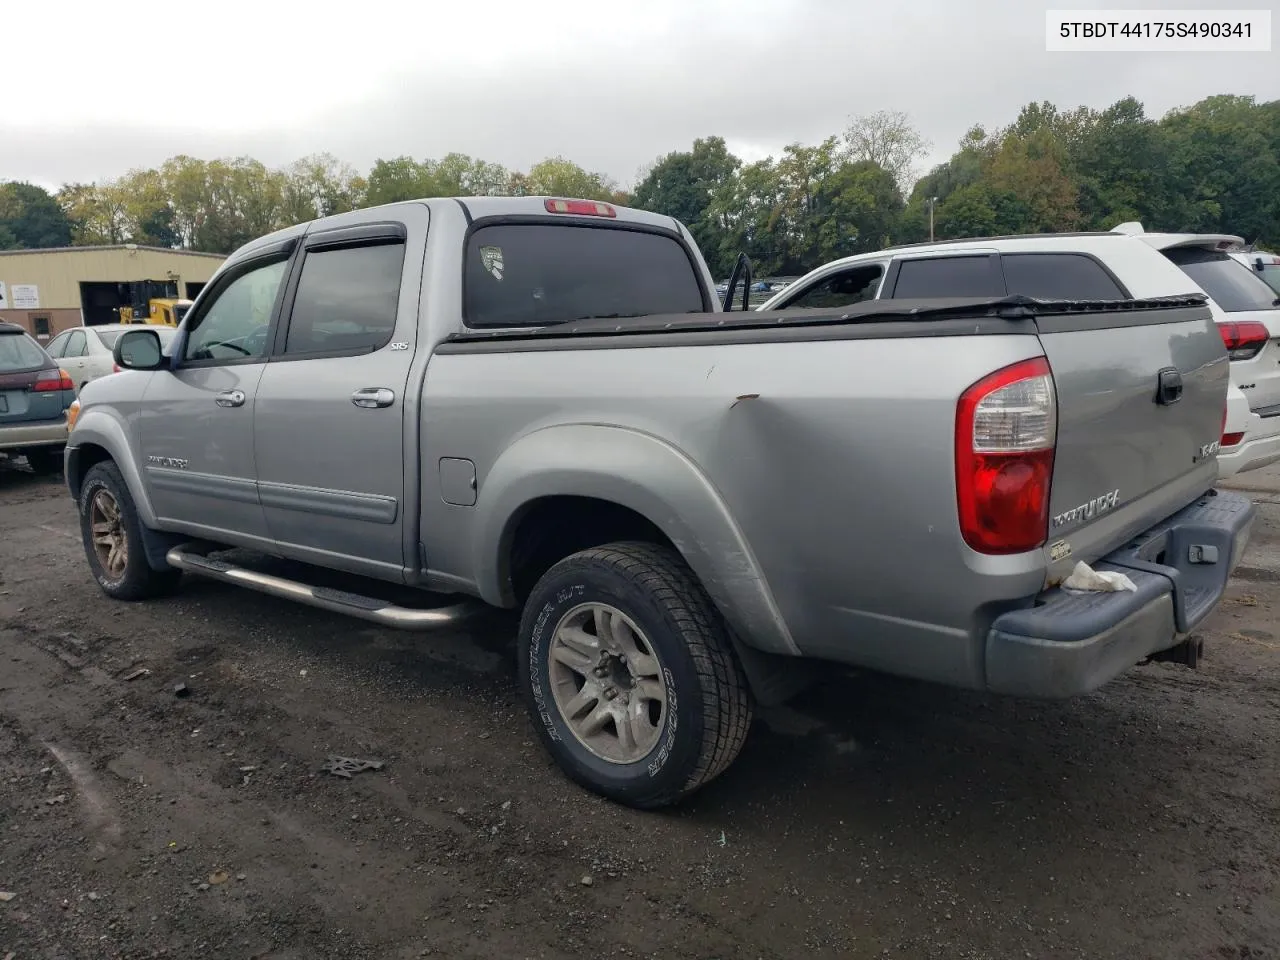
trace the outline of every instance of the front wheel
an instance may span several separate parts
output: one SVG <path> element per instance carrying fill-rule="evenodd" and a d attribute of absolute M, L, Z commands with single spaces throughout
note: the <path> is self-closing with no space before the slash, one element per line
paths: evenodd
<path fill-rule="evenodd" d="M 592 791 L 633 807 L 654 808 L 672 804 L 714 779 L 736 758 L 745 740 L 753 713 L 747 686 L 720 615 L 681 557 L 674 550 L 647 543 L 617 543 L 581 551 L 557 563 L 536 584 L 523 611 L 519 635 L 519 672 L 526 699 L 543 744 L 570 778 Z"/>
<path fill-rule="evenodd" d="M 109 597 L 121 600 L 140 600 L 172 591 L 181 579 L 181 571 L 174 569 L 156 571 L 148 562 L 142 540 L 142 529 L 132 497 L 116 465 L 108 460 L 93 465 L 85 477 L 78 500 L 82 538 L 89 566 L 101 588 Z"/>

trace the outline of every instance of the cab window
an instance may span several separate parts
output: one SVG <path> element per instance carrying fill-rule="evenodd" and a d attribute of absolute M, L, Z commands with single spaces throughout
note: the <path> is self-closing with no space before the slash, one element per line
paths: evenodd
<path fill-rule="evenodd" d="M 254 267 L 241 274 L 220 290 L 206 310 L 195 319 L 186 344 L 184 361 L 233 361 L 265 357 L 268 346 L 267 335 L 276 299 L 287 268 L 288 260 L 281 259 Z"/>
<path fill-rule="evenodd" d="M 819 281 L 802 292 L 796 297 L 783 303 L 782 309 L 819 308 L 831 308 L 845 306 L 868 300 L 875 299 L 883 273 L 883 266 L 879 263 L 843 270 Z"/>

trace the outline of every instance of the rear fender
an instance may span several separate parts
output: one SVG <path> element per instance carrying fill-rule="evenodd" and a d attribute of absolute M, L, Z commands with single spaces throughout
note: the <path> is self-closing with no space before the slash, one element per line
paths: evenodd
<path fill-rule="evenodd" d="M 478 492 L 473 561 L 480 595 L 491 604 L 510 607 L 516 601 L 504 565 L 519 521 L 530 503 L 546 496 L 580 496 L 606 500 L 635 511 L 657 526 L 680 552 L 736 633 L 752 646 L 770 653 L 799 654 L 754 556 L 715 487 L 689 458 L 671 444 L 642 431 L 610 426 L 573 424 L 543 428 L 520 438 L 500 455 Z"/>

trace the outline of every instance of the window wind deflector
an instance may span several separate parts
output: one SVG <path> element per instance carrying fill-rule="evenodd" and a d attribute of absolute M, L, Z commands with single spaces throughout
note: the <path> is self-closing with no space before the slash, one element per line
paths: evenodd
<path fill-rule="evenodd" d="M 388 221 L 328 229 L 309 234 L 304 241 L 305 249 L 310 252 L 327 248 L 365 244 L 402 242 L 407 240 L 407 229 L 403 223 Z"/>

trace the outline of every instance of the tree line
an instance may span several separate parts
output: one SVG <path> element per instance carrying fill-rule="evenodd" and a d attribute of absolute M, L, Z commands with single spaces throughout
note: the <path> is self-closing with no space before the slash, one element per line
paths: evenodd
<path fill-rule="evenodd" d="M 1280 243 L 1280 101 L 1257 103 L 1253 97 L 1218 95 L 1153 119 L 1133 96 L 1099 110 L 1030 102 L 1006 128 L 971 127 L 948 160 L 921 174 L 916 166 L 931 148 L 905 115 L 891 110 L 853 118 L 845 129 L 817 144 L 792 144 L 775 157 L 747 164 L 731 153 L 722 137 L 710 136 L 653 161 L 630 190 L 563 157 L 552 157 L 523 172 L 454 152 L 439 159 L 381 158 L 364 174 L 329 154 L 313 155 L 276 170 L 248 157 L 207 160 L 177 155 L 154 169 L 136 169 L 112 181 L 64 184 L 55 194 L 21 181 L 0 184 L 0 249 L 132 243 L 227 253 L 250 239 L 289 224 L 372 205 L 423 197 L 481 195 L 553 195 L 608 200 L 675 216 L 689 226 L 717 276 L 726 275 L 741 251 L 751 256 L 757 275 L 798 274 L 836 257 L 929 238 L 931 214 L 936 238 L 1111 228 L 1123 221 L 1139 220 L 1149 229 L 1238 234 L 1263 246 Z"/>

